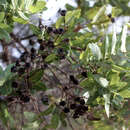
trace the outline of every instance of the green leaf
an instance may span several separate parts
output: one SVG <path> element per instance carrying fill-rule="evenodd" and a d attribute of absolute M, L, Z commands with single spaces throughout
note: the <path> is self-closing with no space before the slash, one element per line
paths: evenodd
<path fill-rule="evenodd" d="M 8 25 L 3 23 L 0 23 L 0 28 L 1 28 L 5 30 L 9 33 L 11 33 L 13 29 Z"/>
<path fill-rule="evenodd" d="M 22 24 L 28 24 L 29 22 L 29 21 L 22 18 L 21 18 L 14 16 L 12 17 L 14 18 L 12 18 L 14 22 L 16 22 Z"/>
<path fill-rule="evenodd" d="M 94 75 L 94 79 L 103 87 L 106 88 L 108 86 L 109 82 L 107 79 L 102 77 L 98 75 Z"/>
<path fill-rule="evenodd" d="M 93 56 L 95 56 L 98 60 L 102 59 L 102 56 L 101 51 L 99 47 L 96 43 L 94 44 L 95 43 L 91 43 L 88 45 L 92 52 Z"/>
<path fill-rule="evenodd" d="M 50 62 L 56 59 L 57 58 L 56 54 L 50 54 L 50 55 L 46 57 L 45 61 L 48 62 Z"/>
<path fill-rule="evenodd" d="M 5 13 L 4 12 L 0 12 L 0 22 L 2 22 L 5 16 Z"/>
<path fill-rule="evenodd" d="M 81 11 L 80 9 L 76 9 L 78 10 L 68 11 L 65 17 L 65 23 L 71 25 L 69 26 L 73 26 L 75 23 L 75 19 L 78 19 L 80 17 Z"/>
<path fill-rule="evenodd" d="M 109 114 L 110 104 L 110 94 L 105 94 L 103 95 L 105 102 L 105 110 L 108 118 L 109 118 Z"/>
<path fill-rule="evenodd" d="M 40 29 L 36 26 L 32 24 L 29 25 L 31 30 L 32 30 L 34 34 L 38 35 L 42 33 Z"/>
<path fill-rule="evenodd" d="M 44 1 L 38 1 L 38 3 L 37 1 L 35 5 L 31 5 L 29 8 L 29 11 L 32 13 L 36 13 L 43 10 L 45 8 L 46 2 Z"/>
<path fill-rule="evenodd" d="M 40 115 L 46 116 L 52 113 L 54 109 L 54 105 L 50 105 L 43 113 L 42 111 Z"/>
<path fill-rule="evenodd" d="M 33 122 L 36 118 L 36 114 L 32 112 L 29 112 L 25 111 L 24 114 L 25 118 L 30 122 Z"/>
<path fill-rule="evenodd" d="M 52 128 L 56 129 L 58 126 L 60 119 L 59 115 L 56 113 L 55 112 L 52 116 L 51 121 L 51 128 Z"/>
<path fill-rule="evenodd" d="M 56 28 L 58 28 L 62 25 L 64 21 L 64 17 L 60 17 L 56 22 Z"/>
<path fill-rule="evenodd" d="M 38 69 L 34 71 L 33 71 L 30 76 L 30 81 L 32 81 L 32 83 L 36 83 L 42 78 L 44 71 L 42 69 Z"/>
<path fill-rule="evenodd" d="M 43 82 L 39 81 L 35 83 L 32 87 L 32 89 L 34 89 L 38 91 L 46 91 L 46 89 L 47 89 L 45 84 Z"/>
<path fill-rule="evenodd" d="M 29 21 L 29 19 L 22 11 L 18 11 L 19 16 L 23 19 Z"/>
<path fill-rule="evenodd" d="M 126 89 L 118 93 L 124 98 L 130 98 L 130 87 Z"/>
<path fill-rule="evenodd" d="M 0 39 L 7 41 L 5 42 L 10 42 L 11 40 L 11 38 L 8 32 L 5 30 L 1 28 L 0 29 Z"/>

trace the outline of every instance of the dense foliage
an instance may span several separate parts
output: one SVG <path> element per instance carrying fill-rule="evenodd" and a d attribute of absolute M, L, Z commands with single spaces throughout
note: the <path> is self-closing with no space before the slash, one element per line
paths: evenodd
<path fill-rule="evenodd" d="M 77 7 L 73 7 L 67 4 L 66 7 L 66 11 L 61 9 L 57 12 L 59 16 L 56 22 L 50 26 L 42 25 L 42 17 L 39 17 L 38 24 L 34 24 L 31 18 L 34 14 L 40 14 L 47 9 L 45 0 L 0 0 L 0 43 L 3 48 L 1 55 L 2 62 L 7 64 L 6 70 L 0 69 L 0 111 L 1 129 L 13 130 L 17 129 L 27 130 L 32 129 L 37 130 L 58 129 L 62 129 L 70 127 L 73 129 L 76 127 L 80 129 L 89 129 L 89 127 L 97 130 L 100 129 L 107 130 L 117 128 L 117 129 L 126 128 L 130 125 L 129 118 L 129 110 L 130 84 L 130 37 L 128 34 L 130 23 L 124 23 L 121 33 L 117 34 L 116 31 L 116 18 L 121 17 L 128 16 L 130 11 L 128 4 L 129 0 L 97 0 L 92 8 L 89 6 L 89 2 L 85 0 L 77 0 Z M 16 26 L 27 26 L 30 33 L 19 35 L 13 32 Z M 20 58 L 13 58 L 8 50 L 11 48 L 15 48 L 21 52 Z M 112 5 L 112 12 L 108 14 L 106 11 L 108 3 Z M 26 47 L 20 43 L 24 40 L 27 40 L 28 46 Z M 108 33 L 109 26 L 112 26 L 112 33 Z M 39 46 L 37 49 L 35 46 L 36 42 Z"/>

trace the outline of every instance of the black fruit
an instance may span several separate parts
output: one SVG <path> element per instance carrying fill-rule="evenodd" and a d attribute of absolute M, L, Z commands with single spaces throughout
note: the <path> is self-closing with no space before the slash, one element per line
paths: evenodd
<path fill-rule="evenodd" d="M 64 101 L 60 101 L 59 105 L 61 106 L 65 106 L 66 104 L 66 102 Z"/>
<path fill-rule="evenodd" d="M 63 28 L 59 28 L 58 31 L 59 34 L 61 34 L 65 31 L 64 30 Z"/>
<path fill-rule="evenodd" d="M 84 105 L 85 103 L 84 99 L 80 99 L 80 101 L 79 101 L 81 105 Z"/>
<path fill-rule="evenodd" d="M 25 63 L 25 67 L 28 68 L 30 67 L 30 63 Z"/>
<path fill-rule="evenodd" d="M 73 117 L 75 119 L 80 117 L 76 114 L 74 114 Z"/>
<path fill-rule="evenodd" d="M 18 86 L 18 83 L 14 81 L 12 83 L 12 87 L 15 88 L 19 87 Z"/>
<path fill-rule="evenodd" d="M 44 50 L 44 46 L 42 45 L 40 45 L 40 50 Z"/>
<path fill-rule="evenodd" d="M 81 75 L 85 77 L 87 77 L 87 72 L 82 72 Z"/>
<path fill-rule="evenodd" d="M 34 48 L 31 48 L 31 52 L 33 55 L 36 51 Z"/>
<path fill-rule="evenodd" d="M 48 105 L 49 99 L 47 95 L 44 95 L 41 99 L 42 103 L 46 105 Z"/>
<path fill-rule="evenodd" d="M 24 102 L 25 103 L 29 102 L 30 101 L 30 97 L 28 96 L 22 95 L 20 98 L 20 100 Z"/>
<path fill-rule="evenodd" d="M 33 46 L 35 43 L 34 41 L 30 39 L 29 41 L 29 45 Z"/>
<path fill-rule="evenodd" d="M 54 29 L 53 32 L 55 34 L 59 34 L 59 33 L 58 29 Z"/>
<path fill-rule="evenodd" d="M 48 33 L 50 33 L 54 30 L 53 29 L 52 27 L 48 27 L 47 30 Z"/>
<path fill-rule="evenodd" d="M 70 111 L 68 107 L 66 107 L 63 109 L 64 113 L 69 113 Z"/>
<path fill-rule="evenodd" d="M 76 108 L 76 104 L 71 104 L 70 107 L 70 109 L 75 109 Z"/>
<path fill-rule="evenodd" d="M 78 80 L 74 78 L 76 77 L 72 76 L 74 75 L 70 75 L 70 79 L 74 84 L 78 85 Z"/>
<path fill-rule="evenodd" d="M 11 67 L 11 72 L 15 73 L 16 71 L 17 73 L 17 69 L 16 66 L 12 66 L 14 67 Z"/>
<path fill-rule="evenodd" d="M 66 14 L 66 10 L 61 10 L 60 12 L 61 16 L 65 16 Z"/>
<path fill-rule="evenodd" d="M 74 100 L 74 101 L 79 102 L 80 102 L 81 98 L 80 97 L 76 97 Z"/>
<path fill-rule="evenodd" d="M 110 18 L 113 16 L 110 14 L 106 15 Z"/>
<path fill-rule="evenodd" d="M 17 60 L 15 65 L 18 66 L 20 66 L 19 60 Z"/>
<path fill-rule="evenodd" d="M 19 68 L 18 71 L 18 72 L 21 76 L 25 71 L 25 69 L 23 68 Z"/>
<path fill-rule="evenodd" d="M 115 18 L 112 17 L 111 20 L 112 24 L 113 23 L 115 22 Z"/>

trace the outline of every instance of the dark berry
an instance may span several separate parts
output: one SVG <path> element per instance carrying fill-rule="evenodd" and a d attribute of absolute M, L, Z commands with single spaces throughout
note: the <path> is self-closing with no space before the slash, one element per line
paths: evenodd
<path fill-rule="evenodd" d="M 60 101 L 59 105 L 61 106 L 65 106 L 66 104 L 66 102 L 64 101 Z"/>
<path fill-rule="evenodd" d="M 40 45 L 40 49 L 41 51 L 44 50 L 44 46 L 42 45 Z"/>
<path fill-rule="evenodd" d="M 8 56 L 5 52 L 3 53 L 2 53 L 1 57 L 2 55 L 2 59 L 4 62 L 8 62 Z"/>
<path fill-rule="evenodd" d="M 59 34 L 59 33 L 58 29 L 54 29 L 53 32 L 55 34 Z"/>
<path fill-rule="evenodd" d="M 17 73 L 17 69 L 16 66 L 12 66 L 14 67 L 11 67 L 11 72 L 15 73 L 16 71 Z"/>
<path fill-rule="evenodd" d="M 42 103 L 46 105 L 48 105 L 49 99 L 47 95 L 44 95 L 41 99 Z"/>
<path fill-rule="evenodd" d="M 30 39 L 29 41 L 29 45 L 33 46 L 35 43 L 34 41 Z"/>
<path fill-rule="evenodd" d="M 70 41 L 68 40 L 70 39 L 66 38 L 62 41 L 68 43 Z"/>
<path fill-rule="evenodd" d="M 31 52 L 33 55 L 36 51 L 34 48 L 31 48 Z"/>
<path fill-rule="evenodd" d="M 57 53 L 58 51 L 59 56 L 61 54 L 63 54 L 63 48 L 58 48 Z"/>
<path fill-rule="evenodd" d="M 50 33 L 54 30 L 53 29 L 52 27 L 48 27 L 47 30 L 48 33 Z"/>
<path fill-rule="evenodd" d="M 87 77 L 87 72 L 82 72 L 81 75 L 85 77 Z"/>
<path fill-rule="evenodd" d="M 24 73 L 25 71 L 25 69 L 24 68 L 20 68 L 19 67 L 18 72 L 20 75 Z"/>
<path fill-rule="evenodd" d="M 106 15 L 110 18 L 113 16 L 110 14 Z"/>
<path fill-rule="evenodd" d="M 80 117 L 76 114 L 74 114 L 73 117 L 75 119 Z"/>
<path fill-rule="evenodd" d="M 42 43 L 43 40 L 42 39 L 38 39 L 38 42 L 41 43 Z"/>
<path fill-rule="evenodd" d="M 81 105 L 84 105 L 85 103 L 84 99 L 80 99 L 80 101 L 79 101 Z"/>
<path fill-rule="evenodd" d="M 61 34 L 65 31 L 64 30 L 63 28 L 59 28 L 58 30 L 59 34 Z"/>
<path fill-rule="evenodd" d="M 17 89 L 16 94 L 21 95 L 22 95 L 22 93 L 19 89 L 18 91 Z"/>
<path fill-rule="evenodd" d="M 80 102 L 81 98 L 80 97 L 76 97 L 74 100 L 74 101 L 79 102 Z"/>
<path fill-rule="evenodd" d="M 83 106 L 83 108 L 81 108 L 85 111 L 88 111 L 88 106 Z"/>
<path fill-rule="evenodd" d="M 20 100 L 24 102 L 25 103 L 29 102 L 30 101 L 30 97 L 28 96 L 22 95 L 20 98 Z"/>
<path fill-rule="evenodd" d="M 49 67 L 48 66 L 45 62 L 44 67 L 45 68 Z"/>
<path fill-rule="evenodd" d="M 31 54 L 31 60 L 34 60 L 35 56 L 34 54 Z"/>
<path fill-rule="evenodd" d="M 47 56 L 46 54 L 43 54 L 42 57 L 43 61 Z"/>
<path fill-rule="evenodd" d="M 70 107 L 70 109 L 75 109 L 76 108 L 76 104 L 71 104 Z"/>
<path fill-rule="evenodd" d="M 17 60 L 15 65 L 18 66 L 20 66 L 19 60 Z"/>
<path fill-rule="evenodd" d="M 69 108 L 66 107 L 63 109 L 64 113 L 69 113 L 70 112 Z"/>
<path fill-rule="evenodd" d="M 78 80 L 74 78 L 76 77 L 72 76 L 74 75 L 70 75 L 70 79 L 74 84 L 78 85 Z"/>
<path fill-rule="evenodd" d="M 15 88 L 19 87 L 18 86 L 18 83 L 14 81 L 12 83 L 12 87 Z"/>
<path fill-rule="evenodd" d="M 63 89 L 64 91 L 68 90 L 68 87 L 66 85 Z"/>
<path fill-rule="evenodd" d="M 30 67 L 30 63 L 25 63 L 25 67 L 28 68 Z"/>
<path fill-rule="evenodd" d="M 7 101 L 10 102 L 14 101 L 14 97 L 10 97 L 12 96 L 8 97 L 7 96 Z"/>
<path fill-rule="evenodd" d="M 65 16 L 66 14 L 66 10 L 61 10 L 60 12 L 61 16 Z"/>
<path fill-rule="evenodd" d="M 115 22 L 115 18 L 112 17 L 111 20 L 112 24 L 113 23 Z"/>

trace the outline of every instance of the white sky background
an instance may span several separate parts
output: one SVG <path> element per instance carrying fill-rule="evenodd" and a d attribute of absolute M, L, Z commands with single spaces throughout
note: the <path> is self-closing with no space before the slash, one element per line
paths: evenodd
<path fill-rule="evenodd" d="M 65 6 L 67 3 L 71 5 L 76 7 L 78 5 L 75 2 L 75 0 L 44 0 L 48 3 L 46 4 L 47 10 L 43 12 L 41 16 L 42 20 L 42 23 L 46 25 L 49 25 L 55 22 L 56 22 L 58 14 L 59 13 L 57 13 L 59 9 L 65 9 Z M 123 17 L 120 17 L 116 19 L 116 23 L 115 23 L 117 27 L 116 28 L 117 33 L 120 33 L 122 29 L 122 25 L 127 22 L 130 21 L 130 17 L 124 16 L 126 17 L 121 18 Z M 13 56 L 18 57 L 16 58 L 20 57 L 20 53 L 15 49 L 14 48 L 13 55 Z M 107 11 L 106 9 L 107 14 L 111 13 L 112 8 L 111 5 L 108 5 Z M 94 4 L 94 0 L 86 0 L 90 2 L 90 4 L 89 2 L 90 6 L 93 6 Z M 31 19 L 37 23 L 38 22 L 38 18 L 35 16 Z M 112 33 L 112 26 L 110 26 L 108 32 L 108 33 Z M 4 69 L 5 68 L 5 64 L 4 66 L 0 60 L 0 67 L 1 65 Z M 28 44 L 27 41 L 22 41 L 23 44 Z M 0 53 L 3 50 L 1 46 L 0 47 Z M 130 6 L 130 1 L 129 4 Z"/>

